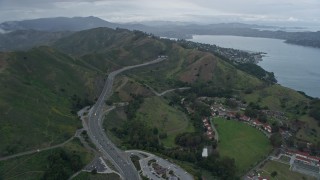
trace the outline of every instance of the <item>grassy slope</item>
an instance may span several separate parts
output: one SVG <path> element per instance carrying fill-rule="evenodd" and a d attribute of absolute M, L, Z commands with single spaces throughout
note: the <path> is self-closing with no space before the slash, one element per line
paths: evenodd
<path fill-rule="evenodd" d="M 258 90 L 252 93 L 253 94 L 244 95 L 244 99 L 248 102 L 258 102 L 263 106 L 268 106 L 270 109 L 275 110 L 282 110 L 294 113 L 297 109 L 296 105 L 300 106 L 300 108 L 302 108 L 308 104 L 309 100 L 307 99 L 302 95 L 288 88 L 286 88 L 276 84 L 276 85 L 269 86 Z M 285 107 L 281 107 L 281 102 L 285 103 Z"/>
<path fill-rule="evenodd" d="M 24 180 L 41 179 L 48 165 L 48 161 L 47 159 L 49 155 L 61 149 L 65 150 L 66 152 L 78 154 L 82 159 L 85 164 L 89 163 L 93 157 L 87 150 L 82 147 L 79 140 L 75 139 L 61 148 L 54 149 L 41 152 L 35 154 L 12 159 L 4 161 L 0 161 L 0 176 L 5 179 L 11 179 L 20 180 L 18 179 Z"/>
<path fill-rule="evenodd" d="M 279 85 L 274 85 L 262 88 L 257 90 L 250 94 L 243 94 L 243 99 L 249 103 L 250 102 L 258 103 L 262 107 L 266 106 L 273 110 L 286 112 L 286 116 L 288 116 L 288 122 L 293 121 L 297 119 L 306 123 L 304 127 L 300 129 L 296 135 L 297 138 L 315 143 L 318 143 L 318 138 L 320 135 L 320 128 L 316 120 L 308 115 L 308 109 L 304 108 L 310 104 L 310 100 L 305 97 L 299 93 L 295 91 L 288 88 L 283 87 Z M 315 131 L 311 130 L 314 129 Z"/>
<path fill-rule="evenodd" d="M 247 170 L 259 160 L 261 160 L 271 151 L 271 146 L 268 139 L 258 130 L 250 126 L 240 122 L 227 120 L 219 118 L 217 118 L 213 121 L 216 126 L 219 134 L 219 140 L 218 149 L 221 155 L 231 157 L 235 159 L 236 165 L 239 171 L 239 173 L 243 173 Z"/>
<path fill-rule="evenodd" d="M 75 33 L 66 38 L 59 40 L 54 46 L 61 49 L 65 52 L 82 58 L 89 64 L 105 72 L 122 66 L 139 63 L 153 59 L 159 54 L 164 53 L 170 57 L 167 61 L 147 67 L 140 68 L 126 73 L 127 74 L 142 83 L 148 84 L 158 91 L 160 91 L 177 86 L 173 81 L 180 80 L 191 83 L 202 81 L 203 82 L 211 82 L 209 86 L 216 86 L 236 90 L 240 97 L 248 101 L 260 101 L 264 105 L 268 105 L 270 109 L 281 109 L 279 101 L 286 101 L 287 106 L 285 110 L 293 112 L 297 104 L 304 105 L 309 102 L 306 98 L 292 90 L 278 85 L 269 86 L 256 78 L 243 72 L 238 70 L 233 66 L 209 53 L 198 51 L 194 49 L 185 49 L 173 42 L 166 40 L 161 40 L 144 35 L 139 32 L 132 32 L 120 29 L 114 30 L 107 28 L 98 28 Z M 249 89 L 255 90 L 253 94 L 245 95 L 239 91 Z"/>
<path fill-rule="evenodd" d="M 96 90 L 93 90 L 93 85 L 97 76 L 96 73 L 82 65 L 80 61 L 75 60 L 50 48 L 43 47 L 37 48 L 27 52 L 22 52 L 10 53 L 5 60 L 7 64 L 0 74 L 0 150 L 0 155 L 4 155 L 51 145 L 63 142 L 74 134 L 76 129 L 82 125 L 75 115 L 71 114 L 71 96 L 76 95 L 79 97 L 93 99 Z"/>
<path fill-rule="evenodd" d="M 112 128 L 116 127 L 120 127 L 127 121 L 127 117 L 125 112 L 125 108 L 123 106 L 122 108 L 118 108 L 112 111 L 107 114 L 105 119 L 103 123 L 103 125 L 105 129 L 108 136 L 112 141 L 113 142 L 119 146 L 121 145 L 121 140 L 116 137 L 111 131 Z"/>
<path fill-rule="evenodd" d="M 262 85 L 262 82 L 256 78 L 241 71 L 211 54 L 189 49 L 184 49 L 177 45 L 173 44 L 171 49 L 167 48 L 167 53 L 169 57 L 167 61 L 154 65 L 153 66 L 151 71 L 150 68 L 142 68 L 138 70 L 134 70 L 128 75 L 151 86 L 156 90 L 160 91 L 178 86 L 172 83 L 177 80 L 189 83 L 202 82 L 211 82 L 210 86 L 229 88 L 236 90 L 244 90 L 248 88 L 255 88 Z"/>
<path fill-rule="evenodd" d="M 111 98 L 113 100 L 116 102 L 118 101 L 125 102 L 132 100 L 132 96 L 130 96 L 130 94 L 139 95 L 146 97 L 149 97 L 154 95 L 154 93 L 150 91 L 147 87 L 140 83 L 132 79 L 125 76 L 120 76 L 118 79 L 117 77 L 114 83 L 113 89 L 113 93 L 114 92 Z"/>
<path fill-rule="evenodd" d="M 168 137 L 162 141 L 166 147 L 171 147 L 175 146 L 175 139 L 176 135 L 185 132 L 193 132 L 193 127 L 186 116 L 182 112 L 175 108 L 169 106 L 167 102 L 159 97 L 154 96 L 146 99 L 140 108 L 137 114 L 137 118 L 138 118 L 144 121 L 152 127 L 157 127 L 160 132 L 167 132 Z"/>
<path fill-rule="evenodd" d="M 104 72 L 109 72 L 122 66 L 126 66 L 134 64 L 137 64 L 155 59 L 165 48 L 164 44 L 159 41 L 157 41 L 152 38 L 138 32 L 131 32 L 127 30 L 117 29 L 119 30 L 114 30 L 107 28 L 97 28 L 95 29 L 87 30 L 72 34 L 71 36 L 62 39 L 56 42 L 54 46 L 62 51 L 72 55 L 80 57 L 89 64 L 96 67 Z"/>
<path fill-rule="evenodd" d="M 287 180 L 302 180 L 300 179 L 309 180 L 313 180 L 317 179 L 309 176 L 308 176 L 295 172 L 289 170 L 290 166 L 279 162 L 273 161 L 268 161 L 261 170 L 257 171 L 260 172 L 261 176 L 268 178 L 272 180 L 278 180 L 276 179 Z M 277 173 L 277 176 L 273 178 L 269 175 L 274 171 L 278 172 Z"/>
<path fill-rule="evenodd" d="M 176 146 L 175 145 L 174 141 L 177 134 L 185 132 L 193 132 L 193 127 L 186 116 L 179 110 L 169 106 L 167 102 L 159 97 L 154 96 L 152 97 L 146 98 L 144 102 L 141 106 L 137 113 L 137 117 L 145 122 L 151 128 L 156 127 L 159 129 L 159 133 L 166 132 L 168 136 L 167 138 L 161 141 L 165 146 L 170 147 Z M 122 141 L 111 134 L 110 130 L 114 127 L 118 127 L 122 125 L 127 119 L 124 108 L 120 108 L 110 112 L 107 116 L 104 122 L 104 126 L 108 132 L 108 133 L 115 142 L 120 145 Z"/>

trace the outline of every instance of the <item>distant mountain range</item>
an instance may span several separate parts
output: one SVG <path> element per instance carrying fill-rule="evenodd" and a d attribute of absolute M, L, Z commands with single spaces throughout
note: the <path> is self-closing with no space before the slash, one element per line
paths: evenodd
<path fill-rule="evenodd" d="M 118 28 L 116 27 L 123 28 L 140 30 L 161 31 L 171 31 L 177 29 L 204 29 L 227 28 L 268 28 L 272 26 L 263 26 L 251 24 L 235 23 L 223 23 L 217 24 L 201 25 L 194 23 L 182 22 L 160 21 L 148 21 L 140 23 L 128 23 L 122 24 L 109 22 L 94 16 L 90 16 L 88 17 L 76 17 L 70 18 L 66 17 L 44 18 L 28 20 L 18 21 L 12 21 L 4 22 L 0 24 L 0 28 L 5 32 L 9 32 L 19 30 L 29 30 L 48 31 L 52 32 L 57 31 L 78 31 L 90 29 L 99 27 Z M 158 29 L 160 26 L 162 29 Z"/>
<path fill-rule="evenodd" d="M 162 37 L 182 39 L 191 39 L 193 34 L 204 35 L 230 35 L 252 37 L 258 37 L 282 39 L 289 43 L 306 46 L 310 46 L 320 48 L 320 31 L 316 32 L 300 32 L 272 31 L 275 28 L 271 26 L 264 26 L 251 24 L 233 23 L 226 23 L 202 25 L 193 23 L 174 22 L 166 21 L 153 21 L 138 23 L 130 23 L 122 24 L 109 22 L 97 17 L 89 16 L 91 17 L 77 17 L 69 18 L 65 17 L 47 18 L 19 21 L 11 21 L 0 24 L 0 45 L 0 50 L 8 50 L 12 49 L 12 45 L 19 41 L 19 46 L 15 49 L 24 49 L 32 47 L 36 45 L 48 44 L 58 37 L 72 33 L 70 32 L 85 30 L 99 27 L 118 28 L 133 30 L 138 30 L 156 35 Z M 29 30 L 36 31 L 41 31 L 41 40 L 37 35 L 34 39 L 34 42 L 25 42 L 22 33 L 30 34 Z M 18 36 L 16 33 L 11 33 L 19 30 Z M 48 34 L 47 38 L 42 34 Z M 1 32 L 10 32 L 5 34 Z M 60 35 L 56 35 L 58 31 Z M 53 35 L 49 33 L 56 33 Z M 44 30 L 47 33 L 43 33 Z"/>
<path fill-rule="evenodd" d="M 96 17 L 91 16 L 89 17 L 78 17 L 68 18 L 64 17 L 48 18 L 43 18 L 30 20 L 18 21 L 10 21 L 0 24 L 0 28 L 4 30 L 5 31 L 28 30 L 49 31 L 78 31 L 95 28 L 98 27 L 110 27 L 112 28 L 116 27 L 116 24 L 108 22 Z"/>

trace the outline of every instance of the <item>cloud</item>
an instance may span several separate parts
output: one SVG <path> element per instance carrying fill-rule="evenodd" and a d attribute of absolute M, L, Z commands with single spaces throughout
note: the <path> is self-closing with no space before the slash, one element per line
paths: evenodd
<path fill-rule="evenodd" d="M 0 34 L 10 33 L 9 32 L 11 31 L 2 30 L 4 29 L 0 28 Z"/>
<path fill-rule="evenodd" d="M 68 17 L 79 16 L 96 16 L 111 21 L 121 22 L 144 21 L 158 20 L 175 21 L 193 21 L 197 22 L 210 23 L 218 21 L 224 21 L 228 22 L 232 21 L 257 22 L 290 22 L 294 23 L 303 22 L 308 22 L 316 24 L 320 24 L 320 0 L 267 0 L 202 0 L 163 0 L 159 1 L 147 0 L 22 0 L 0 0 L 0 21 L 16 20 L 45 17 L 49 17 L 64 16 Z"/>

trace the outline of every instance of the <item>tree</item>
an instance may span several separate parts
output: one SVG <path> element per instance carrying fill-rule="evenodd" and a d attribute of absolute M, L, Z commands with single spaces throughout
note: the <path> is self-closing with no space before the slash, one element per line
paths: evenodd
<path fill-rule="evenodd" d="M 273 122 L 271 126 L 272 128 L 272 132 L 274 133 L 279 132 L 279 127 L 278 123 L 274 122 L 274 124 Z"/>
<path fill-rule="evenodd" d="M 253 118 L 257 118 L 258 114 L 258 111 L 254 109 L 250 108 L 246 108 L 245 113 L 246 116 Z"/>
<path fill-rule="evenodd" d="M 231 99 L 226 99 L 225 104 L 231 108 L 236 108 L 238 105 L 236 101 Z"/>
<path fill-rule="evenodd" d="M 275 178 L 273 177 L 277 176 L 278 172 L 277 174 L 277 171 L 273 171 L 271 174 L 271 177 Z"/>
<path fill-rule="evenodd" d="M 158 134 L 158 128 L 154 127 L 153 130 L 153 134 L 156 135 Z"/>
<path fill-rule="evenodd" d="M 280 133 L 275 133 L 271 135 L 270 140 L 271 144 L 275 147 L 280 147 L 282 144 L 282 137 Z"/>
<path fill-rule="evenodd" d="M 239 119 L 241 115 L 240 114 L 238 111 L 235 116 L 238 120 Z"/>
<path fill-rule="evenodd" d="M 160 132 L 159 137 L 160 139 L 164 139 L 167 138 L 167 133 L 165 132 L 161 133 Z"/>
<path fill-rule="evenodd" d="M 260 112 L 258 117 L 261 122 L 266 123 L 267 121 L 267 116 L 265 114 L 261 113 Z"/>
<path fill-rule="evenodd" d="M 110 100 L 107 100 L 105 101 L 106 105 L 110 106 L 114 103 Z"/>
<path fill-rule="evenodd" d="M 91 174 L 95 175 L 96 173 L 97 175 L 97 169 L 93 169 L 91 172 Z"/>

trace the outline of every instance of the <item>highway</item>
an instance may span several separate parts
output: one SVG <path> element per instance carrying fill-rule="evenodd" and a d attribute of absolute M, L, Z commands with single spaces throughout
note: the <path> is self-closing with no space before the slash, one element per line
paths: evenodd
<path fill-rule="evenodd" d="M 96 103 L 92 107 L 89 112 L 88 117 L 89 117 L 88 122 L 87 129 L 89 137 L 103 155 L 110 160 L 119 171 L 123 179 L 134 180 L 139 180 L 140 178 L 137 171 L 132 163 L 126 153 L 119 149 L 109 140 L 104 131 L 102 127 L 103 117 L 104 113 L 105 101 L 107 99 L 111 96 L 112 92 L 112 88 L 114 79 L 118 74 L 124 71 L 161 62 L 167 58 L 159 58 L 152 61 L 138 65 L 128 66 L 110 73 L 106 81 L 103 89 Z"/>

